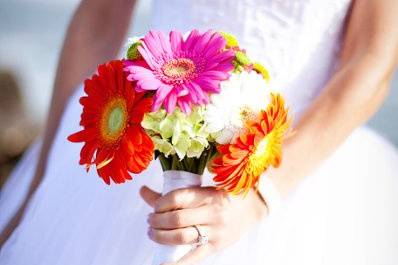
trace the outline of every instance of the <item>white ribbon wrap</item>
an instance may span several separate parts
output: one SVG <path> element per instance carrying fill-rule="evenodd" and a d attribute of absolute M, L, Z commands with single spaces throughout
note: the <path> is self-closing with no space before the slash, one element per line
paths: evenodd
<path fill-rule="evenodd" d="M 193 187 L 197 187 L 201 186 L 201 181 L 202 176 L 200 175 L 184 171 L 171 170 L 163 172 L 163 177 L 164 181 L 162 194 L 164 195 L 169 192 L 177 189 Z M 153 260 L 152 265 L 159 265 L 165 262 L 173 262 L 178 260 L 191 250 L 191 245 L 171 246 L 164 245 L 158 244 Z"/>

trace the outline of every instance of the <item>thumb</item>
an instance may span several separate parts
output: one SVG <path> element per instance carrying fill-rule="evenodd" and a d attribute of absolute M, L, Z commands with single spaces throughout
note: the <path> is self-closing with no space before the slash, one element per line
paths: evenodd
<path fill-rule="evenodd" d="M 140 190 L 140 195 L 145 202 L 152 207 L 154 207 L 154 205 L 158 198 L 161 197 L 161 194 L 157 192 L 154 191 L 146 186 L 142 186 Z"/>

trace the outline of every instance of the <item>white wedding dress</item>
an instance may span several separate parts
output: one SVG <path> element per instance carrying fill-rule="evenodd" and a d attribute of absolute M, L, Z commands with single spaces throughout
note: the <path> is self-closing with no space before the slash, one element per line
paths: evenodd
<path fill-rule="evenodd" d="M 343 145 L 291 194 L 280 211 L 267 217 L 236 243 L 206 259 L 204 265 L 264 264 L 271 265 L 304 264 L 309 265 L 334 264 L 367 265 L 384 264 L 398 264 L 398 154 L 390 144 L 369 129 L 359 128 L 353 132 Z M 44 180 L 36 192 L 20 224 L 1 250 L 0 265 L 146 265 L 151 263 L 155 246 L 147 237 L 146 218 L 151 209 L 139 198 L 138 191 L 144 183 L 160 191 L 162 182 L 161 169 L 157 161 L 152 163 L 149 169 L 126 184 L 106 186 L 93 170 L 88 174 L 77 164 L 81 146 L 67 142 L 66 137 L 79 129 L 78 124 L 81 107 L 77 100 L 83 93 L 80 87 L 68 104 L 49 157 L 48 166 Z M 251 56 L 263 62 L 270 69 L 273 86 L 284 94 L 296 119 L 317 96 L 333 73 L 337 54 L 341 43 L 341 33 L 350 4 L 349 0 L 155 0 L 153 4 L 152 27 L 167 31 L 171 29 L 185 31 L 195 28 L 204 29 L 213 28 L 235 33 Z M 20 162 L 1 192 L 0 203 L 0 228 L 1 230 L 15 211 L 24 196 L 33 173 L 40 143 L 36 143 Z M 312 150 L 303 150 L 304 156 Z"/>

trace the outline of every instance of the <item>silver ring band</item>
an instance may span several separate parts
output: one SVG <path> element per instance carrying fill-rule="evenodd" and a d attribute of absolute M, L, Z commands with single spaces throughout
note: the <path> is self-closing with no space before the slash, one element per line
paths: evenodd
<path fill-rule="evenodd" d="M 197 242 L 193 245 L 195 246 L 199 246 L 206 245 L 209 241 L 208 237 L 202 233 L 197 225 L 193 225 L 193 226 L 196 230 L 198 233 L 198 237 Z"/>

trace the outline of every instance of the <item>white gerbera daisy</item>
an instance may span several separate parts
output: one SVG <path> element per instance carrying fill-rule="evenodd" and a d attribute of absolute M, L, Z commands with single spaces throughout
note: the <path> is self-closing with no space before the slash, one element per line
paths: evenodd
<path fill-rule="evenodd" d="M 205 120 L 207 124 L 207 130 L 214 135 L 217 143 L 222 144 L 227 144 L 233 142 L 243 129 L 246 121 L 254 119 L 262 109 L 265 109 L 269 101 L 269 90 L 267 82 L 261 75 L 254 71 L 248 72 L 244 71 L 232 75 L 229 80 L 221 82 L 221 93 L 212 95 L 210 104 L 206 107 Z"/>

